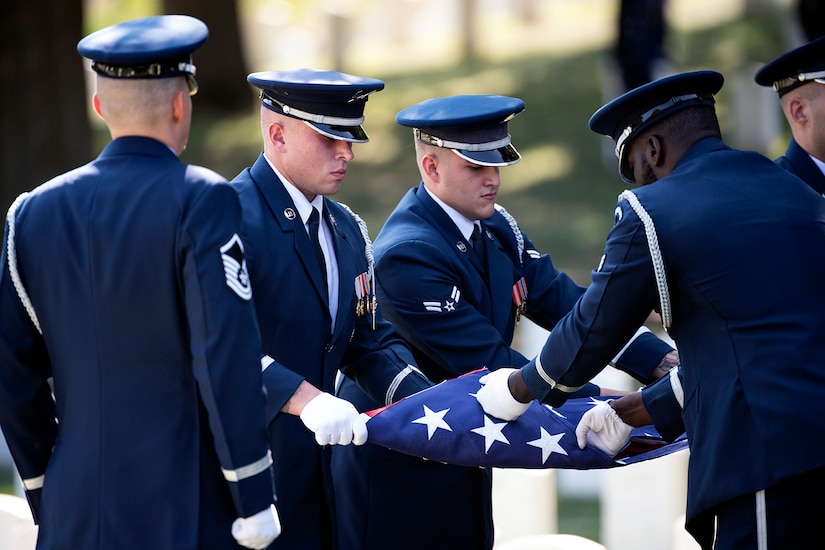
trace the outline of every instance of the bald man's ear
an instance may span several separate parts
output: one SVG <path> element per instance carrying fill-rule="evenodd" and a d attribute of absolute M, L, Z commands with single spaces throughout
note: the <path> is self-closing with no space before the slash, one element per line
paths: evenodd
<path fill-rule="evenodd" d="M 185 115 L 184 102 L 184 91 L 179 91 L 174 94 L 172 101 L 171 110 L 173 120 L 177 123 L 181 121 Z"/>
<path fill-rule="evenodd" d="M 93 96 L 93 107 L 95 112 L 100 118 L 105 120 L 102 113 L 99 98 L 96 92 Z"/>
<path fill-rule="evenodd" d="M 284 123 L 274 121 L 269 123 L 268 130 L 268 138 L 272 145 L 280 152 L 285 152 L 286 148 L 286 140 L 285 138 L 286 130 Z"/>
<path fill-rule="evenodd" d="M 786 107 L 787 116 L 789 120 L 797 124 L 803 125 L 808 121 L 808 116 L 805 102 L 798 96 L 791 98 Z"/>
<path fill-rule="evenodd" d="M 438 169 L 439 165 L 439 161 L 437 157 L 431 154 L 425 154 L 420 161 L 420 168 L 425 177 L 430 180 L 437 183 L 440 181 L 440 175 Z"/>

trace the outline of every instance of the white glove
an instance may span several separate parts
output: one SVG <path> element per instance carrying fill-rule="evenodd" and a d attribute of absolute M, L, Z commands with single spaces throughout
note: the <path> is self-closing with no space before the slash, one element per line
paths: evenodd
<path fill-rule="evenodd" d="M 269 507 L 247 518 L 237 518 L 232 525 L 232 534 L 238 544 L 247 548 L 258 549 L 265 549 L 281 534 L 281 527 L 279 517 L 274 504 Z"/>
<path fill-rule="evenodd" d="M 511 368 L 501 368 L 483 376 L 479 380 L 483 385 L 476 394 L 476 398 L 481 405 L 485 413 L 503 420 L 510 421 L 517 419 L 529 408 L 530 402 L 522 403 L 514 398 L 509 390 L 508 381 L 510 375 L 518 369 Z"/>
<path fill-rule="evenodd" d="M 613 458 L 629 442 L 633 427 L 623 422 L 615 410 L 609 405 L 609 401 L 604 401 L 587 411 L 582 417 L 576 429 L 576 435 L 579 448 L 584 449 L 588 444 L 601 450 Z"/>
<path fill-rule="evenodd" d="M 361 445 L 365 443 L 368 435 L 365 416 L 360 414 L 350 402 L 336 397 L 328 393 L 321 393 L 307 403 L 300 414 L 300 418 L 307 428 L 314 432 L 316 441 L 320 445 L 347 445 L 351 443 Z"/>

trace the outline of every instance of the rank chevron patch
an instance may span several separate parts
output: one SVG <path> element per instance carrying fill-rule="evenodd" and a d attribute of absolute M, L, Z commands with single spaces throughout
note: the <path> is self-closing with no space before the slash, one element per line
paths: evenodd
<path fill-rule="evenodd" d="M 455 310 L 460 299 L 461 291 L 454 285 L 449 297 L 441 301 L 423 301 L 422 303 L 426 311 L 437 312 L 449 312 Z"/>
<path fill-rule="evenodd" d="M 224 267 L 226 285 L 241 298 L 248 301 L 252 296 L 252 290 L 249 278 L 246 261 L 244 255 L 243 243 L 237 234 L 233 234 L 229 241 L 220 248 L 221 255 Z"/>

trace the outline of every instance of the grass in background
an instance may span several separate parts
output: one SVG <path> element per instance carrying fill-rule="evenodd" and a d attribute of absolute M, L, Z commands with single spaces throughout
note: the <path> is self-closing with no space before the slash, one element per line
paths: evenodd
<path fill-rule="evenodd" d="M 589 272 L 598 262 L 607 233 L 613 223 L 613 209 L 618 195 L 626 186 L 618 177 L 610 141 L 591 132 L 586 123 L 594 111 L 612 97 L 613 76 L 606 51 L 602 49 L 566 54 L 527 55 L 521 58 L 390 75 L 370 74 L 387 82 L 385 90 L 371 96 L 367 105 L 365 126 L 372 143 L 354 146 L 356 158 L 340 192 L 334 198 L 351 206 L 368 223 L 373 239 L 402 195 L 419 181 L 414 159 L 411 131 L 394 123 L 395 113 L 408 105 L 432 97 L 455 94 L 493 93 L 524 98 L 527 109 L 510 123 L 513 142 L 524 157 L 518 165 L 502 169 L 502 186 L 498 202 L 512 213 L 539 249 L 552 255 L 556 267 L 567 272 L 582 284 L 589 283 Z M 788 48 L 789 14 L 783 9 L 690 33 L 670 31 L 668 49 L 673 71 L 712 69 L 722 72 L 728 80 L 741 74 L 752 79 L 752 64 L 766 62 Z M 230 179 L 256 159 L 261 149 L 258 107 L 251 92 L 250 112 L 229 118 L 216 118 L 198 109 L 197 95 L 190 144 L 182 160 L 210 167 Z M 558 503 L 558 531 L 600 540 L 600 504 L 598 499 L 570 498 L 560 493 Z M 732 145 L 732 90 L 727 85 L 716 99 L 724 138 Z M 13 473 L 0 471 L 0 492 L 14 493 Z M 98 152 L 110 138 L 106 130 L 98 123 L 96 133 Z M 763 151 L 775 157 L 782 151 Z M 784 147 L 787 137 L 776 140 Z"/>
<path fill-rule="evenodd" d="M 568 272 L 583 284 L 589 282 L 589 273 L 601 256 L 605 238 L 613 223 L 613 210 L 618 195 L 626 186 L 618 176 L 610 139 L 592 133 L 586 124 L 593 112 L 615 94 L 615 78 L 604 49 L 568 54 L 528 55 L 518 59 L 470 64 L 397 75 L 373 75 L 386 81 L 386 89 L 369 97 L 365 126 L 372 142 L 354 145 L 355 158 L 340 192 L 334 198 L 351 206 L 368 223 L 373 239 L 402 195 L 420 180 L 415 165 L 411 131 L 394 123 L 395 112 L 425 98 L 456 94 L 491 93 L 524 98 L 527 108 L 509 124 L 513 141 L 524 157 L 518 165 L 503 168 L 499 202 L 515 216 L 540 250 L 551 254 L 557 267 Z M 713 69 L 724 73 L 729 80 L 784 51 L 789 15 L 781 10 L 691 33 L 671 32 L 668 47 L 673 71 Z M 255 160 L 262 149 L 256 101 L 248 113 L 222 120 L 198 111 L 196 96 L 193 132 L 183 160 L 208 166 L 230 179 Z M 733 146 L 729 103 L 735 99 L 730 85 L 717 97 L 724 138 Z"/>
<path fill-rule="evenodd" d="M 0 493 L 5 494 L 15 494 L 15 478 L 16 474 L 14 470 L 6 468 L 0 468 Z"/>
<path fill-rule="evenodd" d="M 557 510 L 558 532 L 568 534 L 578 535 L 594 541 L 600 542 L 600 518 L 601 506 L 598 498 L 567 497 L 561 494 L 558 498 Z"/>

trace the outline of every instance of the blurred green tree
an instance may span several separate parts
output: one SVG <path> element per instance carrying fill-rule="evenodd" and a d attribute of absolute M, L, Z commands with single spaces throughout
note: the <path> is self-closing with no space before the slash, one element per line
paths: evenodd
<path fill-rule="evenodd" d="M 168 14 L 186 14 L 199 18 L 209 27 L 210 35 L 206 43 L 196 54 L 197 77 L 200 87 L 197 100 L 197 110 L 210 110 L 218 115 L 235 113 L 250 108 L 253 95 L 250 86 L 246 83 L 247 65 L 242 47 L 237 4 L 237 0 L 163 0 L 163 11 Z"/>
<path fill-rule="evenodd" d="M 60 173 L 86 162 L 89 157 L 91 138 L 85 94 L 83 66 L 75 48 L 83 33 L 83 0 L 43 0 L 36 2 L 19 2 L 5 0 L 0 8 L 0 147 L 3 156 L 0 165 L 0 203 L 3 213 L 17 195 Z"/>
<path fill-rule="evenodd" d="M 86 96 L 84 61 L 77 53 L 76 44 L 88 30 L 84 26 L 85 0 L 43 0 L 36 2 L 18 2 L 4 0 L 0 6 L 0 147 L 3 161 L 0 165 L 0 209 L 4 212 L 17 195 L 61 173 L 88 162 L 93 156 L 89 104 Z M 252 92 L 245 79 L 247 72 L 239 32 L 236 0 L 163 0 L 164 13 L 185 13 L 202 19 L 210 28 L 210 38 L 196 56 L 197 78 L 201 86 L 198 98 L 198 110 L 209 110 L 217 116 L 235 113 L 251 106 Z"/>

